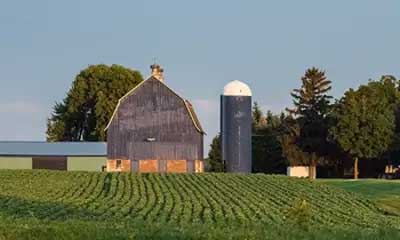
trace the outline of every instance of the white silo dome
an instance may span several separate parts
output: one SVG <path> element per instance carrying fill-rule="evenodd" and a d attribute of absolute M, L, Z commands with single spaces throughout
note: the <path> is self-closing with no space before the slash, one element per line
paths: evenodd
<path fill-rule="evenodd" d="M 223 95 L 226 96 L 252 96 L 252 93 L 250 87 L 246 84 L 238 80 L 236 80 L 229 82 L 226 86 L 225 84 Z"/>

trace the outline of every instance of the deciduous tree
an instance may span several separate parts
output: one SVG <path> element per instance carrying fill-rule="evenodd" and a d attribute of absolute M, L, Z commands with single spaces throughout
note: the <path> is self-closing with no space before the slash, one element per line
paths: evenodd
<path fill-rule="evenodd" d="M 335 107 L 334 112 L 334 116 L 336 123 L 330 130 L 330 135 L 345 152 L 352 156 L 354 163 L 354 179 L 358 178 L 359 173 L 358 168 L 359 159 L 366 158 L 375 158 L 387 151 L 392 141 L 395 129 L 395 114 L 387 90 L 382 84 L 372 83 L 362 86 L 357 90 L 350 89 Z"/>
<path fill-rule="evenodd" d="M 93 65 L 81 71 L 76 77 L 71 87 L 63 101 L 55 104 L 53 111 L 47 123 L 47 141 L 103 141 L 107 139 L 104 130 L 114 110 L 119 99 L 131 89 L 144 80 L 138 71 L 132 70 L 119 65 L 113 65 L 109 66 L 101 64 L 102 65 Z"/>

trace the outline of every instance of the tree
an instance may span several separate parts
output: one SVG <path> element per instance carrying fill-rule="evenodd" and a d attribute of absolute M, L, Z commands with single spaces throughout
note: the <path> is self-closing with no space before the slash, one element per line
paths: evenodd
<path fill-rule="evenodd" d="M 291 94 L 295 108 L 286 110 L 295 117 L 297 124 L 293 124 L 298 128 L 297 136 L 292 134 L 292 140 L 287 142 L 295 143 L 302 151 L 306 152 L 309 157 L 310 174 L 310 178 L 314 176 L 314 171 L 317 161 L 324 156 L 324 152 L 326 152 L 328 141 L 327 143 L 328 128 L 327 115 L 330 109 L 330 102 L 331 96 L 327 95 L 328 91 L 331 90 L 331 81 L 326 79 L 325 72 L 313 67 L 307 70 L 301 79 L 302 83 L 301 88 L 293 90 Z"/>
<path fill-rule="evenodd" d="M 298 122 L 292 116 L 288 116 L 288 117 L 284 119 L 284 124 L 283 122 L 284 130 L 282 136 L 281 135 L 280 140 L 282 147 L 282 152 L 286 159 L 286 163 L 290 166 L 302 165 L 306 165 L 310 163 L 309 160 L 310 158 L 307 153 L 303 151 L 297 144 L 300 132 L 300 128 Z"/>
<path fill-rule="evenodd" d="M 63 101 L 55 104 L 52 114 L 47 123 L 47 141 L 102 141 L 106 140 L 105 127 L 110 119 L 119 99 L 143 80 L 141 74 L 137 71 L 132 70 L 119 65 L 113 65 L 109 66 L 101 64 L 102 65 L 92 65 L 80 72 L 76 77 L 71 87 Z"/>
<path fill-rule="evenodd" d="M 340 146 L 342 150 L 349 154 L 352 158 L 354 163 L 354 178 L 357 179 L 359 174 L 358 168 L 359 158 L 375 158 L 387 151 L 391 143 L 395 128 L 395 116 L 388 93 L 382 84 L 371 83 L 366 86 L 362 86 L 356 91 L 351 89 L 345 93 L 345 95 L 336 106 L 333 113 L 336 120 L 336 124 L 329 131 L 332 139 Z"/>
<path fill-rule="evenodd" d="M 383 91 L 388 100 L 388 102 L 391 106 L 394 112 L 395 116 L 395 125 L 396 125 L 394 134 L 391 143 L 387 152 L 385 155 L 388 161 L 387 164 L 392 164 L 393 160 L 391 159 L 399 159 L 400 153 L 400 83 L 394 76 L 388 75 L 383 75 L 379 81 L 369 81 L 369 85 L 374 87 L 379 88 Z"/>
<path fill-rule="evenodd" d="M 67 109 L 68 102 L 67 104 L 67 99 L 64 99 L 63 103 L 56 103 L 54 107 L 53 106 L 53 111 L 51 119 L 48 119 L 47 124 L 47 141 L 53 142 L 58 141 L 62 141 L 66 140 L 67 133 L 66 132 L 66 121 L 65 121 L 67 117 L 66 115 Z"/>
<path fill-rule="evenodd" d="M 282 145 L 280 139 L 284 132 L 284 128 L 283 123 L 284 117 L 278 115 L 274 115 L 271 111 L 267 111 L 266 117 L 264 118 L 265 123 L 255 131 L 253 129 L 252 146 L 252 157 L 253 159 L 252 164 L 253 172 L 271 173 L 280 174 L 285 173 L 286 167 L 286 160 L 283 154 Z M 253 113 L 253 118 L 257 115 Z"/>
<path fill-rule="evenodd" d="M 252 117 L 252 130 L 254 134 L 257 134 L 258 131 L 264 129 L 266 126 L 266 120 L 261 109 L 260 108 L 257 102 L 254 102 L 253 106 Z"/>
<path fill-rule="evenodd" d="M 280 141 L 280 136 L 282 133 L 282 121 L 281 116 L 275 115 L 270 111 L 267 111 L 265 116 L 256 101 L 253 105 L 252 118 L 252 172 L 275 173 L 277 174 L 285 172 L 286 164 L 285 166 L 286 161 L 282 153 L 282 147 Z"/>
<path fill-rule="evenodd" d="M 291 113 L 295 115 L 303 116 L 307 114 L 313 116 L 315 115 L 320 116 L 325 114 L 326 110 L 329 105 L 329 101 L 332 97 L 326 94 L 331 88 L 331 81 L 326 79 L 325 72 L 318 69 L 314 67 L 306 70 L 305 75 L 301 78 L 302 84 L 301 88 L 297 89 L 294 89 L 291 95 L 293 98 L 294 109 L 286 109 Z"/>
<path fill-rule="evenodd" d="M 210 145 L 210 150 L 209 150 L 207 162 L 208 162 L 208 171 L 215 172 L 223 172 L 224 170 L 224 165 L 222 161 L 221 148 L 221 138 L 220 134 L 217 134 L 213 139 L 211 144 Z"/>

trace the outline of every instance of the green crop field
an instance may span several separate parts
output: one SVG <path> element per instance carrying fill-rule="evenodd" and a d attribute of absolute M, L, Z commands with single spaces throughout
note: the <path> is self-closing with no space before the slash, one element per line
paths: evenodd
<path fill-rule="evenodd" d="M 96 238 L 100 239 L 137 238 L 201 238 L 296 239 L 306 239 L 313 236 L 319 239 L 355 239 L 371 237 L 371 239 L 391 239 L 399 236 L 400 217 L 383 210 L 371 200 L 359 194 L 340 189 L 317 181 L 289 178 L 284 176 L 257 174 L 248 175 L 230 174 L 148 174 L 102 173 L 18 170 L 0 170 L 0 239 L 17 239 L 25 237 L 29 239 L 59 239 Z"/>

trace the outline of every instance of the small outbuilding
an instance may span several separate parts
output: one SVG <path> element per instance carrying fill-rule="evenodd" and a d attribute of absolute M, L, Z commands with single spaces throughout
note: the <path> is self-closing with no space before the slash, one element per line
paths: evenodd
<path fill-rule="evenodd" d="M 308 178 L 310 177 L 310 167 L 308 166 L 288 166 L 287 169 L 287 176 L 293 177 Z M 313 167 L 312 171 L 311 171 L 313 175 L 312 178 L 313 179 L 317 178 L 316 177 L 316 167 Z"/>
<path fill-rule="evenodd" d="M 159 172 L 203 172 L 203 138 L 204 132 L 196 115 L 192 105 L 165 84 L 163 76 L 163 70 L 158 64 L 151 65 L 152 75 L 138 85 L 119 100 L 118 104 L 106 129 L 107 133 L 107 171 Z"/>
<path fill-rule="evenodd" d="M 6 142 L 0 142 L 0 169 L 42 169 L 57 170 L 80 171 L 103 171 L 106 165 L 106 142 L 38 142 L 8 141 Z"/>

